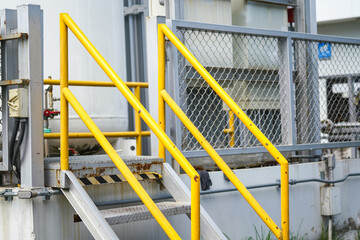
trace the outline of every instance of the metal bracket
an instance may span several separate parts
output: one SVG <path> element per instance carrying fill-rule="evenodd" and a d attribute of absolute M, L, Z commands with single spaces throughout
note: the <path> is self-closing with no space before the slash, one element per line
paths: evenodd
<path fill-rule="evenodd" d="M 0 86 L 16 85 L 28 85 L 29 83 L 29 79 L 15 79 L 11 80 L 4 80 L 0 81 Z"/>
<path fill-rule="evenodd" d="M 147 7 L 144 5 L 131 5 L 133 6 L 125 7 L 124 8 L 124 16 L 131 15 L 135 15 L 146 11 Z"/>
<path fill-rule="evenodd" d="M 296 7 L 297 6 L 297 2 L 294 0 L 250 0 L 248 1 L 259 2 L 273 4 L 277 5 L 290 6 Z"/>
<path fill-rule="evenodd" d="M 11 189 L 5 189 L 4 196 L 5 201 L 12 201 L 13 199 L 14 194 Z"/>
<path fill-rule="evenodd" d="M 24 38 L 28 38 L 28 34 L 26 33 L 12 33 L 14 34 L 0 35 L 0 41 L 16 40 L 17 39 Z"/>

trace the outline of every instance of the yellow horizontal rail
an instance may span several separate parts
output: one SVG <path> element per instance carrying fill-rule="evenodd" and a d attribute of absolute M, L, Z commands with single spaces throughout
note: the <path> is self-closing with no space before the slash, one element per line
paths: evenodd
<path fill-rule="evenodd" d="M 211 75 L 199 62 L 193 55 L 176 36 L 165 24 L 159 24 L 158 26 L 159 30 L 166 36 L 197 71 L 217 94 L 227 105 L 231 110 L 242 122 L 259 141 L 281 166 L 281 228 L 282 226 L 281 236 L 276 236 L 280 239 L 289 240 L 289 203 L 288 162 L 285 158 L 258 128 L 227 93 L 226 92 Z M 272 232 L 276 235 L 278 231 Z M 270 229 L 274 229 L 273 225 Z"/>
<path fill-rule="evenodd" d="M 200 132 L 192 122 L 166 91 L 162 90 L 160 93 L 161 96 L 176 115 L 191 133 L 209 155 L 214 161 L 217 165 L 234 185 L 260 217 L 271 230 L 278 239 L 281 235 L 281 231 L 270 217 L 263 209 L 260 205 L 247 189 L 241 182 L 225 162 Z"/>
<path fill-rule="evenodd" d="M 63 94 L 67 100 L 85 124 L 108 155 L 136 193 L 154 217 L 159 223 L 165 231 L 169 231 L 167 232 L 176 239 L 180 239 L 171 225 L 164 216 L 153 201 L 124 162 L 93 121 L 68 88 L 63 88 Z"/>
<path fill-rule="evenodd" d="M 103 132 L 104 136 L 108 138 L 127 137 L 134 137 L 143 136 L 145 137 L 150 136 L 150 131 L 144 131 L 140 133 L 134 132 Z M 92 138 L 94 137 L 92 133 L 90 132 L 71 132 L 73 133 L 69 133 L 69 138 Z M 59 139 L 60 137 L 60 133 L 44 133 L 44 138 L 47 139 Z"/>
<path fill-rule="evenodd" d="M 159 126 L 132 92 L 130 90 L 92 44 L 71 18 L 70 18 L 68 14 L 63 13 L 59 15 L 61 22 L 70 29 L 94 59 L 107 75 L 140 116 L 162 143 L 191 179 L 191 214 L 192 234 L 195 233 L 200 236 L 199 232 L 200 226 L 200 176 L 166 134 Z M 170 239 L 180 239 L 178 235 L 172 227 L 168 223 L 166 219 L 161 218 L 157 215 L 154 215 L 155 218 L 166 233 Z M 61 83 L 61 89 L 63 95 L 67 92 L 67 82 L 65 83 Z M 61 59 L 61 66 L 67 65 L 67 54 L 61 54 L 65 59 Z M 67 72 L 61 74 L 61 81 L 67 81 Z M 63 38 L 66 38 L 66 43 L 67 41 L 67 32 L 61 29 L 64 28 L 60 25 Z M 65 47 L 65 40 L 60 40 L 62 47 L 67 49 L 67 43 Z M 68 131 L 67 126 L 61 132 L 67 137 L 65 130 Z M 147 206 L 152 213 L 152 206 Z M 60 158 L 63 160 L 68 162 L 67 158 Z M 69 166 L 66 163 L 62 166 Z M 65 120 L 63 124 L 68 124 Z M 65 112 L 67 117 L 67 108 Z M 65 151 L 63 150 L 65 157 Z"/>
<path fill-rule="evenodd" d="M 115 84 L 112 82 L 95 81 L 75 80 L 69 80 L 68 83 L 68 85 L 73 86 L 87 86 L 106 87 L 115 87 Z M 143 88 L 148 88 L 148 86 L 149 86 L 147 82 L 126 82 L 124 83 L 129 87 L 134 88 L 138 87 Z M 60 85 L 60 80 L 52 79 L 44 79 L 44 84 L 47 85 Z"/>

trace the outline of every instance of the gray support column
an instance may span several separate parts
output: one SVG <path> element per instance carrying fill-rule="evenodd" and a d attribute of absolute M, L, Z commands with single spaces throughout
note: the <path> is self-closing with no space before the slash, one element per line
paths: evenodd
<path fill-rule="evenodd" d="M 168 19 L 175 20 L 175 19 L 179 20 L 184 18 L 184 0 L 167 0 L 165 1 L 166 17 Z"/>
<path fill-rule="evenodd" d="M 148 90 L 149 98 L 149 112 L 156 122 L 158 122 L 158 59 L 157 36 L 157 23 L 165 23 L 165 17 L 148 17 L 146 20 L 146 34 L 147 56 L 147 60 L 148 78 L 149 86 Z M 151 156 L 158 156 L 158 140 L 156 136 L 152 133 L 150 138 L 151 148 Z"/>
<path fill-rule="evenodd" d="M 13 86 L 2 86 L 2 128 L 3 158 L 1 163 L 0 161 L 0 171 L 7 171 L 11 169 L 9 155 L 9 143 L 11 136 L 14 123 L 14 119 L 9 117 L 9 110 L 7 106 L 8 96 L 8 90 L 15 87 Z M 18 61 L 17 57 L 18 53 L 18 40 L 13 40 L 9 41 L 3 41 L 1 44 L 1 80 L 7 80 L 18 79 Z M 12 33 L 17 27 L 17 14 L 16 10 L 5 9 L 0 11 L 0 35 L 6 35 Z"/>
<path fill-rule="evenodd" d="M 297 50 L 296 63 L 298 72 L 297 87 L 301 89 L 304 94 L 297 96 L 296 108 L 298 123 L 298 137 L 297 141 L 298 144 L 307 143 L 320 143 L 321 139 L 320 126 L 319 86 L 317 50 L 309 43 L 305 42 L 305 47 Z M 315 0 L 298 0 L 298 5 L 295 12 L 296 17 L 295 24 L 295 31 L 302 32 L 317 34 L 316 9 L 316 4 Z M 321 155 L 321 150 L 314 150 L 309 153 L 305 152 L 302 154 Z M 306 59 L 300 59 L 302 55 Z M 299 64 L 304 63 L 306 64 L 299 65 Z"/>
<path fill-rule="evenodd" d="M 280 97 L 281 126 L 282 138 L 282 145 L 296 145 L 296 126 L 295 122 L 294 95 L 293 76 L 292 47 L 292 38 L 280 38 L 279 41 L 280 58 L 281 65 L 279 71 Z"/>
<path fill-rule="evenodd" d="M 21 164 L 21 187 L 39 187 L 44 186 L 44 174 L 43 151 L 43 66 L 43 62 L 42 13 L 39 5 L 23 5 L 18 7 L 18 31 L 29 35 L 28 39 L 22 39 L 19 43 L 19 78 L 29 79 L 28 92 L 28 98 L 29 114 L 27 126 L 24 139 L 22 145 L 20 154 Z"/>

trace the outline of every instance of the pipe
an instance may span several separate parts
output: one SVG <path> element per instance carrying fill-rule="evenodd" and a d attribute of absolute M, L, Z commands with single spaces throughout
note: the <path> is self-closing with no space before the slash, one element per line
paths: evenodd
<path fill-rule="evenodd" d="M 15 124 L 13 128 L 12 137 L 11 135 L 9 150 L 9 158 L 11 162 L 12 165 L 12 161 L 14 150 L 15 142 L 17 134 L 19 127 L 20 120 L 19 118 L 15 118 Z"/>
<path fill-rule="evenodd" d="M 294 180 L 290 180 L 288 184 L 292 185 L 310 182 L 332 183 L 336 183 L 343 182 L 349 177 L 360 176 L 360 173 L 351 173 L 340 179 L 331 181 L 320 179 L 314 179 Z M 124 199 L 122 200 L 109 201 L 101 202 L 95 202 L 95 205 L 100 206 L 114 205 L 123 204 L 137 203 L 142 201 L 139 199 Z M 224 193 L 228 192 L 237 191 L 237 189 L 235 188 L 229 188 L 227 189 L 212 190 L 206 191 L 202 191 L 201 190 L 200 195 L 207 195 L 219 193 Z M 273 183 L 254 185 L 246 186 L 247 189 L 254 189 L 270 187 L 280 187 L 280 182 L 275 182 L 277 183 Z M 172 199 L 172 195 L 161 195 L 163 196 L 157 196 L 151 198 L 154 200 L 161 200 Z"/>
<path fill-rule="evenodd" d="M 23 190 L 13 191 L 13 189 L 7 189 L 0 191 L 0 196 L 5 197 L 18 197 L 22 199 L 27 199 L 31 198 L 44 196 L 45 197 L 62 194 L 61 190 L 55 190 L 51 188 L 48 189 L 32 190 Z M 21 194 L 23 193 L 29 193 L 27 194 Z M 28 196 L 29 197 L 24 197 L 24 196 Z"/>
<path fill-rule="evenodd" d="M 17 176 L 18 181 L 20 181 L 20 165 L 21 163 L 19 158 L 18 160 L 18 156 L 20 151 L 20 147 L 24 138 L 26 127 L 27 122 L 27 118 L 21 118 L 20 121 L 21 124 L 20 129 L 19 137 L 17 142 L 14 148 L 14 154 L 12 160 L 12 165 L 15 172 L 16 178 Z"/>

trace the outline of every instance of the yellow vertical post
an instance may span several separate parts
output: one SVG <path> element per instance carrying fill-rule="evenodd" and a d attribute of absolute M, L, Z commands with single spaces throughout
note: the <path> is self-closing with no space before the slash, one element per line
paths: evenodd
<path fill-rule="evenodd" d="M 235 144 L 235 135 L 234 131 L 235 133 L 234 124 L 234 114 L 230 109 L 229 114 L 229 126 L 230 132 L 229 130 L 230 143 L 230 147 L 233 147 Z"/>
<path fill-rule="evenodd" d="M 60 162 L 60 166 L 61 170 L 69 170 L 68 151 L 68 102 L 63 93 L 63 89 L 68 87 L 68 30 L 66 25 L 63 19 L 63 14 L 60 14 L 60 155 L 61 157 Z"/>
<path fill-rule="evenodd" d="M 165 36 L 162 32 L 160 28 L 158 28 L 158 121 L 161 129 L 165 132 L 165 103 L 163 99 L 160 94 L 160 93 L 164 88 L 165 90 Z M 160 141 L 159 143 L 159 157 L 164 159 L 164 161 L 166 161 L 165 156 L 165 147 Z"/>
<path fill-rule="evenodd" d="M 136 153 L 139 157 L 142 153 L 142 144 L 141 127 L 141 118 L 139 113 L 135 111 L 135 131 L 138 135 L 136 137 Z M 136 86 L 138 87 L 135 87 L 135 96 L 140 102 L 140 86 Z"/>
<path fill-rule="evenodd" d="M 283 240 L 289 240 L 289 176 L 288 171 L 289 173 L 288 163 L 284 163 L 280 165 L 281 171 L 281 222 L 282 234 Z"/>
<path fill-rule="evenodd" d="M 195 179 L 196 177 L 193 179 L 191 179 L 191 239 L 194 240 L 199 240 L 200 238 L 200 219 L 199 214 L 200 216 L 200 183 L 199 185 L 200 178 Z"/>

